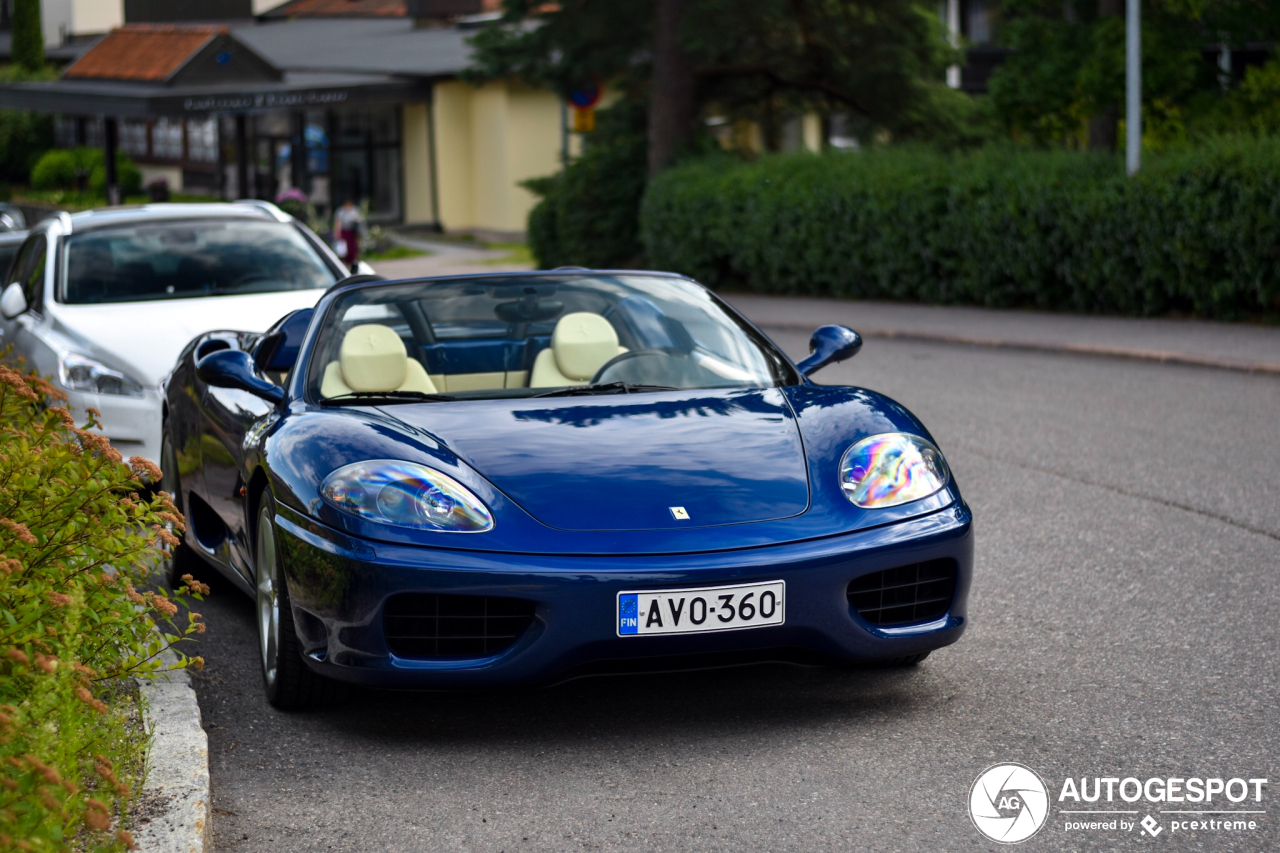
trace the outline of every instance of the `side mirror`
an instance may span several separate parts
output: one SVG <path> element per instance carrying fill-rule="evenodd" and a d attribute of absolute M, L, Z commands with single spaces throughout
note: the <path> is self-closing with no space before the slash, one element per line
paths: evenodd
<path fill-rule="evenodd" d="M 13 319 L 26 311 L 28 306 L 22 286 L 17 282 L 13 282 L 6 287 L 0 295 L 0 314 L 7 320 Z"/>
<path fill-rule="evenodd" d="M 243 390 L 274 405 L 279 404 L 284 398 L 283 390 L 260 376 L 255 369 L 252 357 L 249 353 L 239 350 L 224 349 L 213 352 L 201 359 L 196 366 L 197 376 L 208 385 L 214 387 Z"/>
<path fill-rule="evenodd" d="M 862 346 L 862 338 L 857 332 L 847 327 L 838 325 L 825 325 L 815 331 L 810 340 L 810 356 L 796 365 L 804 375 L 809 376 L 825 366 L 852 358 L 859 352 Z"/>

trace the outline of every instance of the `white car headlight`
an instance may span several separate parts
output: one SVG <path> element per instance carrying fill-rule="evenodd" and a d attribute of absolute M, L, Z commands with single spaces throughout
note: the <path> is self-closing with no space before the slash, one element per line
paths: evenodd
<path fill-rule="evenodd" d="M 59 376 L 62 386 L 70 390 L 131 397 L 143 397 L 143 386 L 129 376 L 107 367 L 96 360 L 73 353 L 66 353 L 59 356 Z"/>
<path fill-rule="evenodd" d="M 870 509 L 892 507 L 928 497 L 943 489 L 949 481 L 949 470 L 941 453 L 933 444 L 918 436 L 902 433 L 889 433 L 868 437 L 853 446 L 843 455 L 840 466 L 840 483 L 846 497 L 857 506 Z"/>
<path fill-rule="evenodd" d="M 322 482 L 321 493 L 323 499 L 341 511 L 369 520 L 405 528 L 470 533 L 485 532 L 494 526 L 492 515 L 482 502 L 466 488 L 443 473 L 421 465 L 402 461 L 377 460 L 351 464 L 335 470 Z"/>

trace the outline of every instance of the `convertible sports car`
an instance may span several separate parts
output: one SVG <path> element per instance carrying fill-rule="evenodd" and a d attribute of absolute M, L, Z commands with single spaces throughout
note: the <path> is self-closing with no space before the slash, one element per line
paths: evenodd
<path fill-rule="evenodd" d="M 263 335 L 214 331 L 190 342 L 166 384 L 162 457 L 166 488 L 178 497 L 189 524 L 167 570 L 180 576 L 199 555 L 256 599 L 264 684 L 271 703 L 293 709 L 325 700 L 335 680 L 402 687 L 449 687 L 553 681 L 586 673 L 776 660 L 912 664 L 962 635 L 972 564 L 972 516 L 927 429 L 901 405 L 867 389 L 816 385 L 808 378 L 817 368 L 856 355 L 862 340 L 849 328 L 825 325 L 813 335 L 811 356 L 795 365 L 751 323 L 702 286 L 683 277 L 656 273 L 563 270 L 392 282 L 361 276 L 337 284 L 312 308 L 291 313 Z"/>

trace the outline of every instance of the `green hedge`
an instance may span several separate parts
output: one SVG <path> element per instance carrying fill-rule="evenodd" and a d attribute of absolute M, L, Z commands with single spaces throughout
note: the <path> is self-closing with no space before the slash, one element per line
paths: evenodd
<path fill-rule="evenodd" d="M 878 148 L 860 154 L 794 155 L 763 158 L 753 164 L 717 157 L 669 170 L 650 184 L 641 211 L 642 238 L 652 267 L 687 273 L 714 287 L 740 287 L 766 293 L 893 299 L 1145 315 L 1182 311 L 1225 319 L 1280 310 L 1280 139 L 1223 139 L 1201 148 L 1150 156 L 1137 178 L 1127 178 L 1117 157 L 999 147 L 954 156 L 914 148 Z"/>
<path fill-rule="evenodd" d="M 586 140 L 584 152 L 564 170 L 553 175 L 529 181 L 524 185 L 542 198 L 528 216 L 528 243 L 540 267 L 546 269 L 566 265 L 606 268 L 634 266 L 640 254 L 638 211 L 645 189 L 647 170 L 647 137 L 644 131 L 646 115 L 642 106 L 624 102 L 599 113 L 599 129 Z"/>

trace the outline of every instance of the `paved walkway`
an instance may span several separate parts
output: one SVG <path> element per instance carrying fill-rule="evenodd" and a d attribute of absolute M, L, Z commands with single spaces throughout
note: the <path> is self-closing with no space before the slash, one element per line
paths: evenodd
<path fill-rule="evenodd" d="M 866 337 L 893 337 L 986 346 L 1093 354 L 1197 365 L 1280 375 L 1280 327 L 1183 320 L 1107 317 L 978 308 L 728 294 L 729 301 L 761 327 L 808 331 L 828 322 L 848 325 Z"/>
<path fill-rule="evenodd" d="M 391 239 L 400 245 L 431 253 L 420 257 L 377 262 L 372 264 L 378 273 L 392 279 L 450 275 L 463 275 L 526 270 L 533 268 L 528 264 L 514 264 L 503 261 L 510 253 L 504 250 L 485 249 L 449 241 L 437 240 L 395 233 Z"/>

